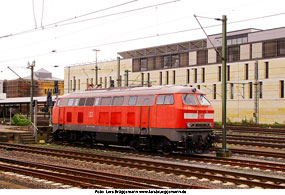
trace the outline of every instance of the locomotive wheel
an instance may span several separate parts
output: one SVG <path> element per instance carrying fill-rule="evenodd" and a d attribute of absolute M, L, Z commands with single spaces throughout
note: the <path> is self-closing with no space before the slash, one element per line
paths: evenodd
<path fill-rule="evenodd" d="M 93 145 L 93 141 L 91 136 L 87 134 L 85 134 L 82 139 L 83 142 L 86 147 L 91 147 Z"/>
<path fill-rule="evenodd" d="M 161 139 L 161 145 L 162 149 L 161 150 L 164 155 L 168 155 L 171 154 L 173 149 L 172 150 L 172 145 L 167 139 L 163 139 L 162 141 Z"/>

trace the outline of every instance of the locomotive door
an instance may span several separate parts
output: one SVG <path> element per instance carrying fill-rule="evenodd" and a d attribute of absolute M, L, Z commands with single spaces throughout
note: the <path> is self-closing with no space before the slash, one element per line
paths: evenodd
<path fill-rule="evenodd" d="M 150 106 L 141 106 L 140 109 L 140 130 L 141 135 L 147 135 L 149 132 L 148 133 L 149 125 L 150 110 Z"/>
<path fill-rule="evenodd" d="M 63 129 L 64 119 L 64 107 L 59 107 L 59 111 L 58 118 L 59 116 L 58 120 L 59 126 L 60 127 Z"/>

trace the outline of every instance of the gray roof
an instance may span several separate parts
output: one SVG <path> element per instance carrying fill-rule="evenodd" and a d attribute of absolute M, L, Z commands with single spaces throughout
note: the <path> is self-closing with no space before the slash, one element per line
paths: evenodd
<path fill-rule="evenodd" d="M 133 87 L 123 88 L 103 89 L 93 90 L 89 91 L 85 91 L 75 92 L 61 96 L 62 98 L 81 97 L 85 97 L 104 96 L 115 96 L 136 95 L 146 95 L 161 94 L 182 93 L 193 93 L 195 90 L 195 93 L 206 94 L 200 90 L 191 87 L 183 86 L 174 86 L 170 85 L 168 86 L 164 86 L 144 87 Z"/>
<path fill-rule="evenodd" d="M 34 80 L 64 80 L 56 77 L 52 77 L 52 73 L 42 68 L 34 72 Z M 25 77 L 22 79 L 29 80 L 31 79 L 31 76 L 26 76 L 28 77 Z"/>

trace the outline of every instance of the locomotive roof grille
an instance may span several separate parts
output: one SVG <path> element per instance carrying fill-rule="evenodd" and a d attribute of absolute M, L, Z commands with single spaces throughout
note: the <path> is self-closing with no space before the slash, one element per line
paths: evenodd
<path fill-rule="evenodd" d="M 122 88 L 102 89 L 98 90 L 84 91 L 74 92 L 61 96 L 61 98 L 82 97 L 105 96 L 109 96 L 128 95 L 146 95 L 163 94 L 184 93 L 192 93 L 205 94 L 204 92 L 198 89 L 190 87 L 182 86 L 155 86 L 153 87 L 134 87 Z"/>

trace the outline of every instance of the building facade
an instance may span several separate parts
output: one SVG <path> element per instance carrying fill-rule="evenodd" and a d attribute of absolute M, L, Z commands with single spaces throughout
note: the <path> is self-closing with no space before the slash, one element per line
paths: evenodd
<path fill-rule="evenodd" d="M 48 91 L 51 91 L 52 95 L 56 95 L 54 94 L 53 93 L 54 85 L 54 81 L 58 81 L 59 95 L 63 95 L 64 93 L 64 81 L 61 79 L 52 76 L 52 73 L 44 69 L 40 69 L 36 71 L 35 70 L 33 77 L 34 81 L 33 86 L 34 84 L 33 93 L 34 97 L 46 96 Z M 8 99 L 9 98 L 26 97 L 30 97 L 31 76 L 26 77 L 13 80 L 4 80 L 3 89 L 4 93 L 6 93 Z"/>
<path fill-rule="evenodd" d="M 285 123 L 284 75 L 285 71 L 285 28 L 267 30 L 247 29 L 227 33 L 227 43 L 228 47 L 227 54 L 227 116 L 231 122 L 240 122 L 244 120 L 250 121 L 251 120 L 261 123 Z M 209 40 L 205 39 L 128 51 L 117 53 L 123 58 L 120 60 L 98 63 L 98 83 L 104 88 L 110 87 L 111 80 L 114 80 L 115 86 L 138 85 L 185 85 L 199 88 L 205 92 L 215 108 L 215 121 L 221 121 L 221 79 L 222 75 L 221 62 L 221 34 L 217 34 L 209 36 Z M 87 89 L 89 84 L 95 83 L 95 63 L 82 65 L 71 66 L 65 67 L 65 93 L 75 90 L 83 90 Z M 120 83 L 118 83 L 118 62 L 120 65 Z"/>

